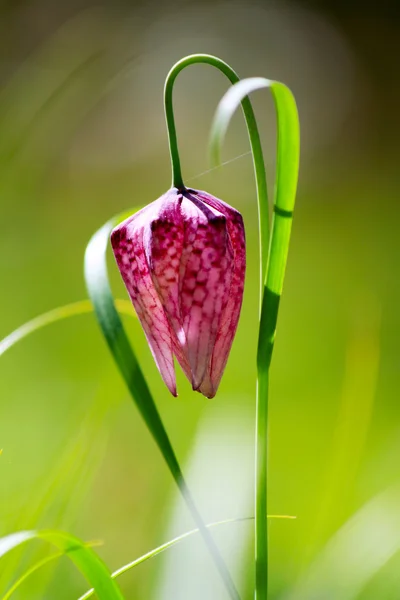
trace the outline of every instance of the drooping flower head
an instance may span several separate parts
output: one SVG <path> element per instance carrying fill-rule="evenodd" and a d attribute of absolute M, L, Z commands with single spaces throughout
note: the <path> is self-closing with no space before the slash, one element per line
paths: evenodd
<path fill-rule="evenodd" d="M 143 328 L 161 376 L 173 395 L 177 395 L 174 362 L 175 356 L 194 389 L 211 398 L 215 395 L 225 367 L 237 327 L 242 302 L 245 273 L 245 237 L 242 217 L 238 211 L 206 192 L 189 189 L 184 191 L 173 188 L 164 195 L 127 219 L 112 231 L 111 241 L 117 264 Z"/>

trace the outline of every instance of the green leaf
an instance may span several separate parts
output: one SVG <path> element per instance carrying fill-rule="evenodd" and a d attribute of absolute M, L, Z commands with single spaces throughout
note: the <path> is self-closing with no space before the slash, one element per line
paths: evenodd
<path fill-rule="evenodd" d="M 199 533 L 199 529 L 193 529 L 161 545 L 131 562 L 118 569 L 118 570 L 112 573 L 112 577 L 116 578 L 135 567 L 165 551 L 195 534 Z M 253 517 L 244 517 L 242 518 L 234 518 L 212 523 L 207 525 L 207 528 L 211 528 L 223 525 L 253 520 Z M 267 518 L 282 519 L 294 519 L 297 517 L 286 515 L 271 515 Z M 92 588 L 77 600 L 86 600 L 93 595 L 94 591 Z"/>
<path fill-rule="evenodd" d="M 294 98 L 289 88 L 282 83 L 263 78 L 262 77 L 244 79 L 237 83 L 229 89 L 221 101 L 216 112 L 212 127 L 210 138 L 210 151 L 213 162 L 219 162 L 220 151 L 229 123 L 238 107 L 242 104 L 244 98 L 254 91 L 264 88 L 270 88 L 277 113 L 277 163 L 274 202 L 274 216 L 267 269 L 267 282 L 264 276 L 264 282 L 273 293 L 280 295 L 282 291 L 284 276 L 289 245 L 290 229 L 295 201 L 297 186 L 300 150 L 300 134 L 298 113 Z M 281 226 L 286 223 L 286 227 Z"/>
<path fill-rule="evenodd" d="M 8 600 L 12 595 L 23 583 L 26 579 L 46 565 L 50 563 L 63 556 L 63 552 L 58 552 L 40 560 L 33 565 L 22 575 L 17 579 L 7 591 L 4 595 L 1 600 Z"/>
<path fill-rule="evenodd" d="M 161 545 L 115 571 L 111 576 L 114 579 L 146 561 L 154 557 L 200 531 L 198 529 L 194 529 L 183 534 Z M 63 556 L 63 552 L 57 552 L 40 560 L 29 568 L 8 590 L 1 600 L 9 600 L 10 597 L 25 580 L 41 568 Z M 252 517 L 245 517 L 243 518 L 229 519 L 207 525 L 209 528 L 231 523 L 252 520 Z M 272 515 L 267 518 L 282 519 L 295 519 L 296 517 L 288 515 Z M 85 600 L 94 594 L 94 589 L 92 588 L 79 598 L 79 600 Z"/>
<path fill-rule="evenodd" d="M 149 388 L 115 306 L 108 277 L 106 256 L 110 235 L 114 227 L 132 213 L 115 216 L 96 232 L 89 242 L 85 255 L 84 268 L 85 278 L 90 298 L 93 303 L 97 319 L 104 337 L 132 397 L 153 438 L 166 462 L 169 469 L 183 497 L 197 527 L 215 564 L 219 571 L 232 598 L 237 600 L 238 596 L 220 553 L 199 512 L 184 478 L 181 469 Z"/>
<path fill-rule="evenodd" d="M 288 253 L 298 177 L 300 146 L 300 133 L 298 113 L 294 98 L 290 90 L 281 83 L 262 78 L 248 78 L 236 83 L 229 89 L 220 102 L 215 115 L 210 138 L 210 149 L 212 158 L 215 162 L 219 161 L 220 149 L 230 121 L 235 112 L 251 92 L 264 88 L 269 88 L 273 96 L 277 117 L 277 161 L 273 216 L 270 241 L 266 225 L 269 217 L 267 199 L 258 193 L 260 244 L 261 284 L 261 305 L 257 358 L 258 380 L 257 387 L 256 428 L 256 503 L 255 528 L 256 600 L 266 600 L 268 593 L 268 538 L 266 517 L 267 511 L 267 448 L 269 371 L 275 339 L 278 313 Z M 262 170 L 262 156 L 256 156 L 253 152 L 253 158 L 258 170 Z M 265 258 L 265 249 L 269 243 L 267 258 Z"/>
<path fill-rule="evenodd" d="M 39 539 L 48 542 L 58 548 L 63 554 L 67 554 L 71 560 L 78 568 L 92 586 L 99 599 L 100 600 L 124 600 L 121 592 L 118 586 L 112 578 L 108 569 L 94 551 L 78 539 L 68 533 L 52 530 L 47 530 L 43 531 L 22 531 L 0 538 L 0 558 L 10 551 L 24 543 L 35 539 Z"/>
<path fill-rule="evenodd" d="M 134 401 L 138 408 L 140 413 L 153 436 L 174 476 L 179 479 L 181 475 L 180 468 L 151 393 L 116 308 L 110 286 L 108 275 L 106 257 L 110 234 L 113 229 L 124 217 L 116 216 L 97 231 L 88 244 L 85 255 L 84 272 L 89 295 L 94 307 L 95 314 L 107 343 Z"/>
<path fill-rule="evenodd" d="M 31 320 L 19 327 L 0 341 L 0 356 L 12 347 L 18 342 L 46 326 L 63 320 L 68 318 L 93 312 L 93 304 L 88 300 L 82 300 L 56 308 L 41 315 Z M 116 300 L 116 306 L 118 311 L 123 314 L 135 316 L 132 306 L 127 300 Z"/>

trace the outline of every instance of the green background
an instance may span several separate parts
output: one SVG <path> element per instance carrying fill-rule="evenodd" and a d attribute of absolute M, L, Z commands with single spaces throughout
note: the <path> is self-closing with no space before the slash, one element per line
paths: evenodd
<path fill-rule="evenodd" d="M 383 2 L 374 11 L 356 3 L 155 3 L 54 3 L 36 0 L 1 4 L 0 43 L 0 338 L 46 310 L 86 297 L 82 267 L 85 245 L 94 231 L 114 213 L 152 201 L 169 189 L 170 171 L 162 102 L 163 79 L 174 62 L 189 52 L 218 54 L 243 76 L 263 76 L 285 81 L 297 97 L 302 129 L 302 159 L 294 225 L 272 369 L 269 456 L 269 505 L 271 514 L 295 515 L 298 519 L 270 521 L 271 600 L 394 600 L 400 596 L 400 546 L 399 261 L 399 71 L 397 66 L 399 25 L 395 3 Z M 0 535 L 34 527 L 63 528 L 86 540 L 103 540 L 99 553 L 113 570 L 193 525 L 157 450 L 125 390 L 91 314 L 48 327 L 15 346 L 0 360 Z M 124 319 L 187 478 L 207 521 L 253 515 L 253 461 L 258 289 L 257 211 L 251 161 L 242 116 L 235 116 L 224 147 L 224 161 L 246 154 L 208 174 L 207 139 L 213 113 L 227 86 L 221 74 L 201 64 L 180 75 L 175 90 L 175 106 L 184 178 L 188 184 L 221 197 L 244 213 L 248 262 L 244 303 L 239 328 L 220 389 L 214 401 L 193 393 L 179 372 L 179 398 L 168 396 L 135 318 Z M 225 594 L 199 538 L 193 538 L 120 578 L 126 598 L 169 600 L 223 599 Z M 87 585 L 65 558 L 34 575 L 14 596 L 23 600 L 77 598 Z M 239 522 L 214 532 L 245 599 L 252 597 L 252 524 Z M 265 91 L 253 95 L 267 158 L 270 196 L 273 190 L 275 134 L 273 104 Z M 40 543 L 0 561 L 0 593 L 35 559 L 47 551 Z M 127 297 L 117 271 L 109 260 L 116 297 Z"/>

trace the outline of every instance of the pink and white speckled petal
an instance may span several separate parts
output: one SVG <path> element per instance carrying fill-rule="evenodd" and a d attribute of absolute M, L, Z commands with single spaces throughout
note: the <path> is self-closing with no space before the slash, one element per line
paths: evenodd
<path fill-rule="evenodd" d="M 231 270 L 230 266 L 233 256 L 227 232 L 226 218 L 217 211 L 208 208 L 191 194 L 184 194 L 182 207 L 185 223 L 185 233 L 184 250 L 181 263 L 181 290 L 180 295 L 183 326 L 186 335 L 188 360 L 192 371 L 192 385 L 195 390 L 200 388 L 209 365 L 221 320 L 228 298 L 231 280 Z"/>
<path fill-rule="evenodd" d="M 224 215 L 227 219 L 232 220 L 239 219 L 243 227 L 243 220 L 241 215 L 239 211 L 234 208 L 220 199 L 212 195 L 207 192 L 198 190 L 189 190 L 195 194 L 199 201 L 203 202 L 214 210 L 219 212 Z"/>
<path fill-rule="evenodd" d="M 165 311 L 166 316 L 170 324 L 173 350 L 178 361 L 189 380 L 191 379 L 191 372 L 186 353 L 186 336 L 182 324 L 179 293 L 180 293 L 179 283 L 180 265 L 184 242 L 184 225 L 181 208 L 182 195 L 172 191 L 159 200 L 160 204 L 158 208 L 157 213 L 151 223 L 151 227 L 146 230 L 144 243 L 147 257 L 150 267 L 153 282 Z"/>
<path fill-rule="evenodd" d="M 157 208 L 156 201 L 121 224 L 112 231 L 111 241 L 115 258 L 131 299 L 143 328 L 156 364 L 165 383 L 172 394 L 177 396 L 175 374 L 173 358 L 173 345 L 169 324 L 162 303 L 154 286 L 144 246 L 144 236 L 151 220 L 152 212 Z"/>
<path fill-rule="evenodd" d="M 204 192 L 197 192 L 199 198 L 213 208 L 219 211 L 227 217 L 227 228 L 233 252 L 232 269 L 232 275 L 229 292 L 229 297 L 222 314 L 220 324 L 208 370 L 199 389 L 200 392 L 209 397 L 213 397 L 216 392 L 226 365 L 237 327 L 243 298 L 246 265 L 245 234 L 243 220 L 239 212 L 220 200 Z"/>
<path fill-rule="evenodd" d="M 242 302 L 245 271 L 245 242 L 243 222 L 240 213 L 220 200 L 204 192 L 171 189 L 160 198 L 128 219 L 113 231 L 111 239 L 116 261 L 143 328 L 161 376 L 172 394 L 176 395 L 174 355 L 194 388 L 210 398 L 215 395 L 226 364 L 236 330 Z"/>

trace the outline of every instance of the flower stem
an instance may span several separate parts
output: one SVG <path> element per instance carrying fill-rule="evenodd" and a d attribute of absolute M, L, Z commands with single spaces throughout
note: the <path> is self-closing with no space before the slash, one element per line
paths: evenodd
<path fill-rule="evenodd" d="M 268 423 L 268 393 L 269 373 L 267 369 L 262 375 L 258 377 L 257 388 L 256 417 L 256 483 L 255 516 L 255 600 L 266 600 L 268 592 L 268 558 L 267 513 L 267 445 Z"/>
<path fill-rule="evenodd" d="M 214 56 L 206 54 L 195 54 L 186 57 L 176 63 L 167 75 L 164 90 L 164 102 L 172 170 L 172 186 L 180 189 L 184 186 L 181 169 L 173 107 L 173 88 L 176 78 L 181 71 L 188 66 L 199 63 L 209 64 L 222 72 L 233 85 L 240 81 L 236 72 L 224 61 Z M 260 229 L 261 262 L 260 269 L 263 283 L 267 263 L 269 230 L 269 219 L 266 174 L 260 137 L 253 108 L 250 100 L 246 97 L 242 102 L 242 106 L 247 128 L 252 152 L 257 191 Z"/>
<path fill-rule="evenodd" d="M 256 479 L 255 500 L 255 600 L 267 600 L 268 596 L 268 523 L 267 519 L 268 463 L 268 409 L 269 387 L 269 372 L 273 346 L 273 335 L 260 337 L 267 340 L 266 344 L 259 344 L 257 366 L 258 375 L 257 380 L 256 413 L 255 475 Z M 271 297 L 267 289 L 265 289 L 262 302 L 260 326 L 260 331 L 266 331 L 266 327 L 271 328 L 274 335 L 279 302 L 279 298 Z"/>
<path fill-rule="evenodd" d="M 264 377 L 259 378 L 257 397 L 257 416 L 256 469 L 257 475 L 255 519 L 256 525 L 256 587 L 260 591 L 256 593 L 257 600 L 264 600 L 267 596 L 268 571 L 267 512 L 267 461 L 266 450 L 268 403 L 268 369 Z M 269 220 L 268 201 L 265 166 L 259 133 L 251 102 L 248 97 L 244 97 L 241 102 L 249 137 L 252 154 L 256 182 L 259 217 L 260 243 L 260 278 L 262 294 L 267 267 L 269 236 Z M 186 57 L 174 65 L 167 76 L 164 91 L 164 100 L 172 170 L 172 186 L 180 189 L 184 188 L 180 162 L 173 106 L 173 86 L 177 76 L 187 66 L 198 63 L 206 63 L 219 69 L 229 80 L 233 84 L 239 83 L 240 79 L 236 73 L 227 63 L 216 57 L 205 54 L 197 54 Z"/>

